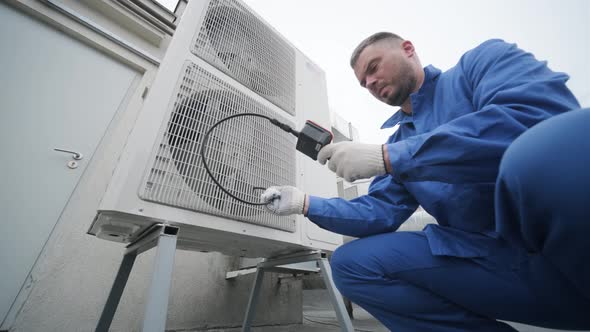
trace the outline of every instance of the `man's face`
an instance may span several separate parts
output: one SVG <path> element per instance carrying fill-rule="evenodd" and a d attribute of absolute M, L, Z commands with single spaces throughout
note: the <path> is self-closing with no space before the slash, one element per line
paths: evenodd
<path fill-rule="evenodd" d="M 393 106 L 401 106 L 409 97 L 416 87 L 417 77 L 413 64 L 408 56 L 407 52 L 403 47 L 401 41 L 382 40 L 368 46 L 363 50 L 353 68 L 354 72 L 362 87 L 367 88 L 374 97 L 383 102 Z"/>

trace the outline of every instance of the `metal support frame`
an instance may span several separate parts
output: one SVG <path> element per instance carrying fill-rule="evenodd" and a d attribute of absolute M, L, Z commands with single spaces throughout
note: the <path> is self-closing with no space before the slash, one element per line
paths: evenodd
<path fill-rule="evenodd" d="M 108 332 L 134 263 L 137 256 L 153 247 L 157 248 L 149 290 L 147 303 L 144 315 L 142 332 L 160 332 L 165 330 L 168 303 L 177 239 L 178 227 L 162 224 L 156 224 L 135 241 L 127 246 L 125 253 L 97 326 L 95 331 Z"/>
<path fill-rule="evenodd" d="M 270 258 L 258 264 L 256 268 L 256 272 L 253 289 L 252 288 L 242 327 L 242 332 L 250 332 L 251 324 L 255 314 L 256 306 L 265 272 L 290 272 L 289 268 L 284 265 L 313 261 L 317 262 L 327 288 L 339 322 L 341 327 L 342 331 L 351 332 L 355 331 L 348 315 L 342 298 L 333 281 L 330 267 L 325 253 L 321 251 L 307 251 L 307 252 L 291 255 Z"/>

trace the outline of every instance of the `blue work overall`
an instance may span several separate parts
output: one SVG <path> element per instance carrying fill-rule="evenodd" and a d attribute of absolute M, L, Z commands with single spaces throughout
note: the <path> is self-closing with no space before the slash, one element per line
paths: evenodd
<path fill-rule="evenodd" d="M 548 327 L 571 329 L 590 329 L 590 241 L 585 240 L 590 230 L 590 110 L 578 110 L 579 104 L 566 86 L 567 75 L 554 72 L 530 54 L 500 40 L 491 40 L 464 54 L 458 65 L 443 73 L 432 66 L 425 67 L 425 80 L 419 91 L 411 95 L 413 114 L 395 113 L 382 127 L 387 128 L 399 124 L 399 129 L 388 139 L 387 146 L 393 173 L 373 179 L 368 194 L 351 200 L 310 196 L 307 217 L 322 228 L 360 238 L 338 248 L 332 257 L 333 277 L 342 294 L 362 306 L 393 331 L 514 331 L 510 326 L 496 320 L 507 320 Z M 422 232 L 394 232 L 421 205 L 439 224 L 428 225 Z"/>

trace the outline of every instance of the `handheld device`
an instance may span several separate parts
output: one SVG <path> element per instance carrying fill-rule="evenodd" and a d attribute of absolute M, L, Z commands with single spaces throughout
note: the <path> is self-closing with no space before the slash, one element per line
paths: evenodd
<path fill-rule="evenodd" d="M 309 120 L 307 120 L 303 128 L 299 133 L 297 142 L 296 149 L 301 152 L 308 156 L 314 160 L 317 160 L 317 156 L 320 150 L 325 146 L 331 143 L 333 138 L 333 134 L 328 130 Z"/>
<path fill-rule="evenodd" d="M 333 134 L 328 130 L 324 128 L 312 121 L 307 120 L 302 130 L 298 132 L 289 126 L 273 118 L 269 118 L 269 121 L 283 130 L 292 134 L 298 138 L 296 146 L 296 149 L 314 160 L 317 160 L 317 156 L 319 152 L 323 147 L 331 142 L 333 138 Z"/>

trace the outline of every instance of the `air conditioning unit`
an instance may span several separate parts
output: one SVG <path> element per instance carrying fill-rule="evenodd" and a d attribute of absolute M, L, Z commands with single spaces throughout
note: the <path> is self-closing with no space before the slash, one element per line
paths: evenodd
<path fill-rule="evenodd" d="M 309 119 L 329 129 L 330 124 L 324 72 L 240 1 L 233 0 L 189 1 L 133 129 L 124 143 L 125 147 L 88 233 L 103 239 L 126 243 L 132 242 L 156 224 L 165 223 L 179 226 L 178 245 L 180 249 L 211 251 L 246 257 L 268 257 L 310 248 L 331 251 L 342 243 L 342 237 L 322 229 L 301 216 L 276 216 L 265 211 L 263 207 L 243 203 L 230 197 L 215 184 L 205 171 L 200 154 L 204 135 L 211 126 L 227 116 L 247 112 L 273 117 L 298 129 Z M 336 178 L 328 169 L 295 150 L 296 138 L 273 125 L 265 118 L 247 116 L 225 121 L 214 129 L 209 138 L 205 157 L 213 175 L 230 193 L 246 201 L 257 202 L 263 189 L 272 185 L 293 185 L 310 194 L 327 197 L 337 196 Z"/>

